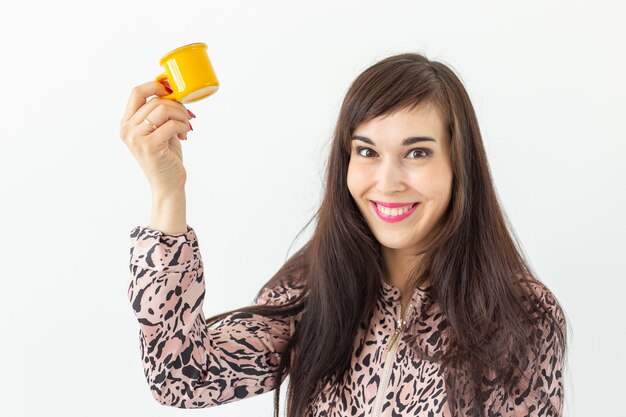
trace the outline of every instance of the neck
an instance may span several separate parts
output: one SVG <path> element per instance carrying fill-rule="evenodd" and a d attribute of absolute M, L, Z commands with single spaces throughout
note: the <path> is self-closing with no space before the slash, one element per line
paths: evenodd
<path fill-rule="evenodd" d="M 383 259 L 384 263 L 383 268 L 384 275 L 386 282 L 402 290 L 405 290 L 412 269 L 418 266 L 419 259 L 417 259 L 414 255 L 403 253 L 399 250 L 391 249 L 383 247 L 382 250 Z"/>

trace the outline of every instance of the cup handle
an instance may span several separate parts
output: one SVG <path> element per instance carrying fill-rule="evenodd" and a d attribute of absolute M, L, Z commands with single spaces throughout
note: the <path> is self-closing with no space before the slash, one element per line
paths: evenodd
<path fill-rule="evenodd" d="M 156 77 L 155 80 L 156 81 L 160 82 L 166 79 L 167 79 L 167 77 L 166 73 L 163 73 Z M 160 98 L 167 99 L 176 100 L 174 92 L 164 96 L 160 96 Z"/>

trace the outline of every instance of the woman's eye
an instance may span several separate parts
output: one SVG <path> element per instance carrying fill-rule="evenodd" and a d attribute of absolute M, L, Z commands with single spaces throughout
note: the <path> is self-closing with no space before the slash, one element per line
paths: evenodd
<path fill-rule="evenodd" d="M 415 155 L 416 152 L 420 152 L 415 157 L 414 159 L 419 159 L 426 158 L 430 156 L 431 156 L 431 151 L 427 149 L 417 148 L 410 150 L 407 155 Z M 374 153 L 375 155 L 375 153 L 371 148 L 365 147 L 357 147 L 356 152 L 360 156 L 368 158 L 369 156 L 366 154 L 362 153 L 362 151 L 370 151 Z"/>
<path fill-rule="evenodd" d="M 422 156 L 418 156 L 417 158 L 425 158 L 430 156 L 431 154 L 429 150 L 425 149 L 421 149 L 417 148 L 419 149 L 414 149 L 409 152 L 409 155 L 414 153 L 415 152 L 421 152 L 422 154 Z"/>
<path fill-rule="evenodd" d="M 357 147 L 356 152 L 358 154 L 361 156 L 368 157 L 360 152 L 366 150 L 372 151 L 373 152 L 370 148 L 364 147 Z"/>

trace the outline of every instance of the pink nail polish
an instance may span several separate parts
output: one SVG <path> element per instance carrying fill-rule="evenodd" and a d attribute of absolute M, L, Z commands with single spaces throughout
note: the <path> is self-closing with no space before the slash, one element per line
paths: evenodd
<path fill-rule="evenodd" d="M 195 118 L 196 117 L 188 108 L 187 110 L 188 112 L 191 117 L 191 118 Z"/>

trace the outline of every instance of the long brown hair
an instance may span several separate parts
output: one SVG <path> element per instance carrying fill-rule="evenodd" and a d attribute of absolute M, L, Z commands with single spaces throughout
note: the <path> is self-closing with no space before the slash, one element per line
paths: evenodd
<path fill-rule="evenodd" d="M 347 173 L 351 150 L 351 136 L 358 125 L 373 118 L 402 109 L 428 105 L 438 109 L 450 136 L 453 181 L 451 201 L 441 220 L 439 232 L 419 254 L 421 258 L 407 279 L 409 290 L 428 283 L 430 296 L 443 312 L 450 334 L 450 348 L 439 358 L 446 372 L 446 389 L 451 410 L 456 415 L 463 406 L 473 407 L 481 416 L 486 395 L 482 387 L 484 377 L 489 369 L 496 379 L 490 382 L 511 390 L 519 381 L 520 375 L 534 377 L 539 368 L 533 360 L 540 339 L 535 330 L 541 322 L 558 334 L 558 349 L 565 353 L 566 333 L 560 305 L 555 301 L 551 307 L 536 296 L 533 287 L 543 286 L 527 262 L 496 196 L 475 112 L 463 84 L 448 66 L 415 53 L 402 53 L 379 61 L 362 72 L 350 86 L 340 110 L 325 171 L 325 187 L 321 206 L 303 229 L 316 219 L 314 234 L 302 248 L 292 255 L 258 293 L 284 282 L 301 282 L 305 288 L 298 296 L 281 306 L 253 305 L 219 314 L 208 319 L 207 323 L 213 323 L 236 311 L 272 316 L 301 316 L 276 372 L 275 417 L 279 415 L 280 385 L 288 371 L 290 380 L 287 399 L 287 416 L 295 417 L 304 415 L 310 402 L 324 385 L 338 381 L 349 368 L 354 339 L 362 322 L 366 322 L 375 303 L 383 270 L 383 260 L 380 246 L 361 214 L 347 187 Z M 413 292 L 404 290 L 403 297 L 410 297 Z"/>

